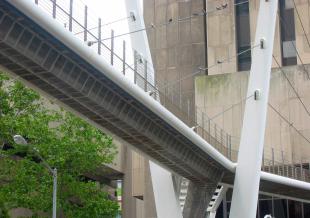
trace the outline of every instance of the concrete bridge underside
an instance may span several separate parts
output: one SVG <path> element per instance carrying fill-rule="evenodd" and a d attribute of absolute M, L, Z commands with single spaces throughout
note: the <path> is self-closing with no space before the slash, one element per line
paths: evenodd
<path fill-rule="evenodd" d="M 59 40 L 15 8 L 6 1 L 0 1 L 0 65 L 27 81 L 61 102 L 124 140 L 165 167 L 182 176 L 199 186 L 221 182 L 231 185 L 233 184 L 234 173 L 228 170 L 171 125 L 161 117 L 153 112 L 148 106 L 140 102 L 97 69 L 82 58 Z M 261 191 L 297 198 L 310 200 L 310 194 L 301 189 L 262 180 L 261 185 Z"/>

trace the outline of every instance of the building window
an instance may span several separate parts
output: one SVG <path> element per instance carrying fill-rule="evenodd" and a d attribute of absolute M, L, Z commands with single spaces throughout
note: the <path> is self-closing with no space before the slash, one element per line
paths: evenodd
<path fill-rule="evenodd" d="M 285 199 L 275 199 L 274 202 L 274 217 L 276 217 L 287 218 L 288 216 L 287 212 L 288 212 L 287 204 L 287 200 Z"/>
<path fill-rule="evenodd" d="M 251 50 L 249 50 L 251 47 L 250 29 L 249 8 L 249 3 L 244 1 L 245 0 L 235 0 L 235 13 L 236 31 L 237 53 L 243 53 L 237 57 L 238 67 L 238 71 L 250 70 L 251 64 Z M 248 51 L 246 52 L 243 51 Z"/>
<path fill-rule="evenodd" d="M 281 35 L 281 40 L 282 60 L 282 64 L 283 66 L 296 65 L 297 63 L 296 46 L 295 22 L 294 17 L 294 6 L 291 0 L 281 0 L 279 1 L 280 7 L 280 15 L 281 19 L 280 23 Z"/>

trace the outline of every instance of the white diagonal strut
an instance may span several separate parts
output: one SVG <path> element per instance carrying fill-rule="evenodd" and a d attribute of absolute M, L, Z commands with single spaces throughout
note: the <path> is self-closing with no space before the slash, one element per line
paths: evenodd
<path fill-rule="evenodd" d="M 256 214 L 259 188 L 262 158 L 265 132 L 268 101 L 269 88 L 274 38 L 278 0 L 260 0 L 260 6 L 256 30 L 255 45 L 262 45 L 253 49 L 252 56 L 252 63 L 249 81 L 247 96 L 256 95 L 246 102 L 243 125 L 239 152 L 234 185 L 231 209 L 230 218 L 255 218 Z"/>
<path fill-rule="evenodd" d="M 182 218 L 181 208 L 174 190 L 173 181 L 171 172 L 168 171 L 157 164 L 149 160 L 151 178 L 153 189 L 156 211 L 158 218 L 168 218 L 172 217 L 177 218 Z M 147 35 L 145 31 L 142 31 L 135 34 L 131 34 L 131 43 L 133 48 L 143 56 L 146 61 L 147 59 L 149 65 L 154 73 L 152 60 L 148 40 Z M 126 0 L 125 2 L 128 16 L 135 16 L 134 22 L 132 19 L 129 22 L 129 27 L 130 31 L 134 31 L 138 29 L 143 29 L 145 27 L 142 10 L 138 0 Z M 146 78 L 150 83 L 154 83 L 154 75 L 148 74 L 151 78 Z"/>

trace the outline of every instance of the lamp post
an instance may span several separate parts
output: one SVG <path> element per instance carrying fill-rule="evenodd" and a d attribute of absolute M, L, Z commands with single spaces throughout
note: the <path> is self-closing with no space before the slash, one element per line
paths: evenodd
<path fill-rule="evenodd" d="M 56 204 L 57 206 L 57 170 L 56 168 L 52 169 L 36 149 L 32 147 L 33 149 L 36 153 L 38 157 L 39 157 L 43 164 L 49 171 L 52 174 L 53 178 L 53 213 L 52 217 L 55 218 L 56 218 L 56 213 L 57 209 Z M 14 135 L 13 138 L 15 143 L 21 145 L 27 146 L 28 144 L 26 140 L 20 135 Z"/>

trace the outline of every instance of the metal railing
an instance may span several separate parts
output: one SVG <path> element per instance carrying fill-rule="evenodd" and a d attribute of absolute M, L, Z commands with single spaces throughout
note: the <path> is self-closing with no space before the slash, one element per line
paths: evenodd
<path fill-rule="evenodd" d="M 238 148 L 240 142 L 238 138 L 232 136 L 226 132 L 209 117 L 206 113 L 195 106 L 195 97 L 194 93 L 181 93 L 179 84 L 174 84 L 170 85 L 165 83 L 158 83 L 165 80 L 157 77 L 147 61 L 135 51 L 129 51 L 124 40 L 117 43 L 113 29 L 108 39 L 101 37 L 104 35 L 102 31 L 102 18 L 96 17 L 93 13 L 89 13 L 89 8 L 78 0 L 57 1 L 55 0 L 34 0 L 35 4 L 51 16 L 68 30 L 73 33 L 72 37 L 76 37 L 88 45 L 104 59 L 116 68 L 120 72 L 129 79 L 132 79 L 134 83 L 146 92 L 190 127 L 199 135 L 229 159 L 233 161 L 237 161 L 238 151 L 233 148 Z M 271 153 L 264 150 L 264 155 L 262 163 L 262 170 L 268 172 L 300 180 L 310 181 L 310 164 L 305 164 L 301 158 L 288 158 L 289 156 L 282 151 L 277 152 L 272 148 Z"/>

